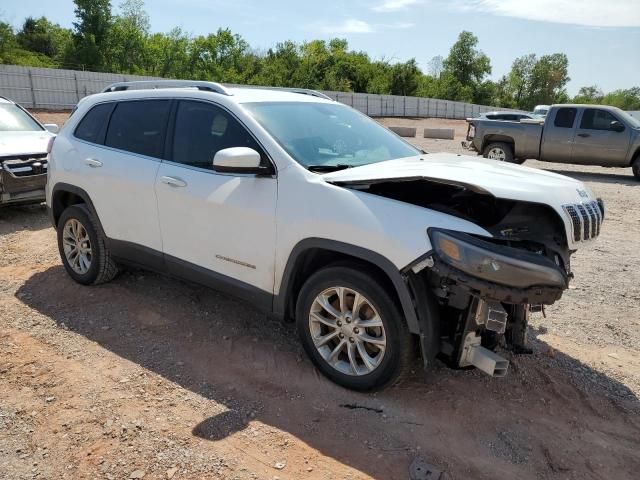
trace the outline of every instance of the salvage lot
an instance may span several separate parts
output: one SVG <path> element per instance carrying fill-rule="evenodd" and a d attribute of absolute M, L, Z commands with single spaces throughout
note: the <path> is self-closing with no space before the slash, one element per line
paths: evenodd
<path fill-rule="evenodd" d="M 303 353 L 292 327 L 271 321 L 246 304 L 206 289 L 140 271 L 128 271 L 110 284 L 86 289 L 72 282 L 60 266 L 53 232 L 42 207 L 5 209 L 0 212 L 0 478 L 230 478 L 247 479 L 408 478 L 408 464 L 418 456 L 446 472 L 443 478 L 617 478 L 635 478 L 640 467 L 640 312 L 640 187 L 628 169 L 609 169 L 526 162 L 528 166 L 551 169 L 583 180 L 606 200 L 607 216 L 600 239 L 573 257 L 575 281 L 559 303 L 533 316 L 530 332 L 534 355 L 513 357 L 508 377 L 495 380 L 473 370 L 452 371 L 440 366 L 425 374 L 417 363 L 414 375 L 404 385 L 368 396 L 340 389 L 319 375 Z M 456 128 L 456 141 L 409 139 L 425 150 L 464 153 L 459 144 L 466 130 L 465 122 L 441 120 L 382 119 L 383 124 Z M 65 114 L 43 114 L 43 121 L 62 123 Z"/>

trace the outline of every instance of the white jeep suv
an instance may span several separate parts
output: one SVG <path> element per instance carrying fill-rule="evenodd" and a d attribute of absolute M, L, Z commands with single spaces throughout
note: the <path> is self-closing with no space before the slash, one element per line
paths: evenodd
<path fill-rule="evenodd" d="M 569 257 L 578 247 L 598 236 L 604 215 L 603 205 L 581 182 L 544 171 L 461 155 L 423 153 L 363 114 L 314 91 L 226 87 L 211 82 L 159 81 L 114 84 L 101 93 L 83 99 L 56 139 L 51 154 L 46 196 L 63 264 L 72 278 L 85 286 L 112 280 L 121 265 L 139 266 L 204 284 L 246 299 L 275 316 L 295 321 L 305 350 L 322 373 L 345 387 L 362 390 L 379 388 L 396 380 L 419 353 L 427 367 L 437 357 L 455 367 L 473 365 L 495 376 L 505 375 L 508 362 L 494 352 L 499 343 L 518 352 L 524 351 L 528 312 L 559 300 L 571 277 Z"/>

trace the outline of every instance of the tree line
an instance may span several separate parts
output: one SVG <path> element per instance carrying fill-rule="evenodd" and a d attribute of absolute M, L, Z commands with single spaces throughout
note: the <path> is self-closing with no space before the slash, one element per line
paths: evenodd
<path fill-rule="evenodd" d="M 604 94 L 596 85 L 582 87 L 573 99 L 567 92 L 569 62 L 567 56 L 561 53 L 539 56 L 530 54 L 515 59 L 508 74 L 495 81 L 488 78 L 492 71 L 491 60 L 479 49 L 477 37 L 468 31 L 462 31 L 446 57 L 436 56 L 430 61 L 426 73 L 420 69 L 415 59 L 397 63 L 386 59 L 372 59 L 366 52 L 350 50 L 345 39 L 315 40 L 303 43 L 284 41 L 266 50 L 254 49 L 239 35 L 222 28 L 207 35 L 192 36 L 178 27 L 167 33 L 151 33 L 149 18 L 142 0 L 125 0 L 114 13 L 109 0 L 75 0 L 75 21 L 71 30 L 51 22 L 45 17 L 25 19 L 19 31 L 0 21 L 0 63 L 203 80 L 231 83 L 305 88 L 351 92 L 418 96 L 468 102 L 499 107 L 532 110 L 535 105 L 567 102 L 608 104 L 628 110 L 640 110 L 640 87 L 618 90 Z"/>

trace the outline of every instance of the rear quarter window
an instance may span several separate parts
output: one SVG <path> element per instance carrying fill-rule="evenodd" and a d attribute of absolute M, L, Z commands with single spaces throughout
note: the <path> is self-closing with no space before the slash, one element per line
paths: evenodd
<path fill-rule="evenodd" d="M 75 130 L 74 134 L 76 138 L 92 143 L 101 144 L 104 142 L 104 137 L 110 114 L 114 107 L 114 103 L 107 103 L 97 105 L 90 109 L 86 115 L 81 120 Z"/>
<path fill-rule="evenodd" d="M 577 109 L 575 108 L 559 108 L 556 114 L 554 121 L 554 126 L 562 128 L 572 128 L 576 117 Z"/>
<path fill-rule="evenodd" d="M 106 136 L 105 145 L 130 152 L 157 158 L 161 158 L 164 148 L 164 141 L 170 105 L 170 100 L 142 100 L 119 102 L 115 108 L 110 120 Z"/>

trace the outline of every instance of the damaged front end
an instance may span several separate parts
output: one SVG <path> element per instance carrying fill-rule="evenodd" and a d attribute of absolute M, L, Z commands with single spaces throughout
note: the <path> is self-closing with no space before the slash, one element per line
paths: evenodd
<path fill-rule="evenodd" d="M 44 201 L 45 197 L 45 187 L 47 179 L 47 170 L 48 166 L 47 153 L 42 154 L 20 155 L 16 155 L 0 158 L 0 205 L 35 203 Z"/>
<path fill-rule="evenodd" d="M 416 300 L 418 310 L 431 310 L 430 315 L 422 317 L 422 324 L 433 321 L 437 324 L 432 333 L 439 339 L 437 344 L 423 345 L 423 354 L 429 349 L 452 367 L 474 366 L 493 376 L 505 376 L 509 363 L 493 351 L 500 342 L 516 353 L 528 352 L 526 344 L 526 330 L 530 311 L 539 309 L 558 300 L 569 283 L 570 273 L 559 260 L 524 249 L 505 245 L 492 239 L 480 238 L 459 232 L 432 229 L 428 232 L 434 246 L 433 251 L 409 267 L 405 273 Z M 424 305 L 425 296 L 414 295 L 421 290 L 431 297 L 432 305 Z"/>
<path fill-rule="evenodd" d="M 538 311 L 560 299 L 572 277 L 570 266 L 571 249 L 568 235 L 575 239 L 562 217 L 550 205 L 496 197 L 482 188 L 449 180 L 426 178 L 387 181 L 383 180 L 354 182 L 347 187 L 437 211 L 466 220 L 483 228 L 490 236 L 474 234 L 438 228 L 429 228 L 426 233 L 433 249 L 403 270 L 412 294 L 422 328 L 421 339 L 423 356 L 427 365 L 436 355 L 453 367 L 474 366 L 493 376 L 506 375 L 508 362 L 493 351 L 500 343 L 515 353 L 527 353 L 526 330 L 530 311 Z M 599 210 L 589 225 L 592 239 L 598 234 L 604 211 L 602 203 L 590 202 L 590 208 Z M 586 230 L 585 223 L 581 223 L 573 229 Z"/>

